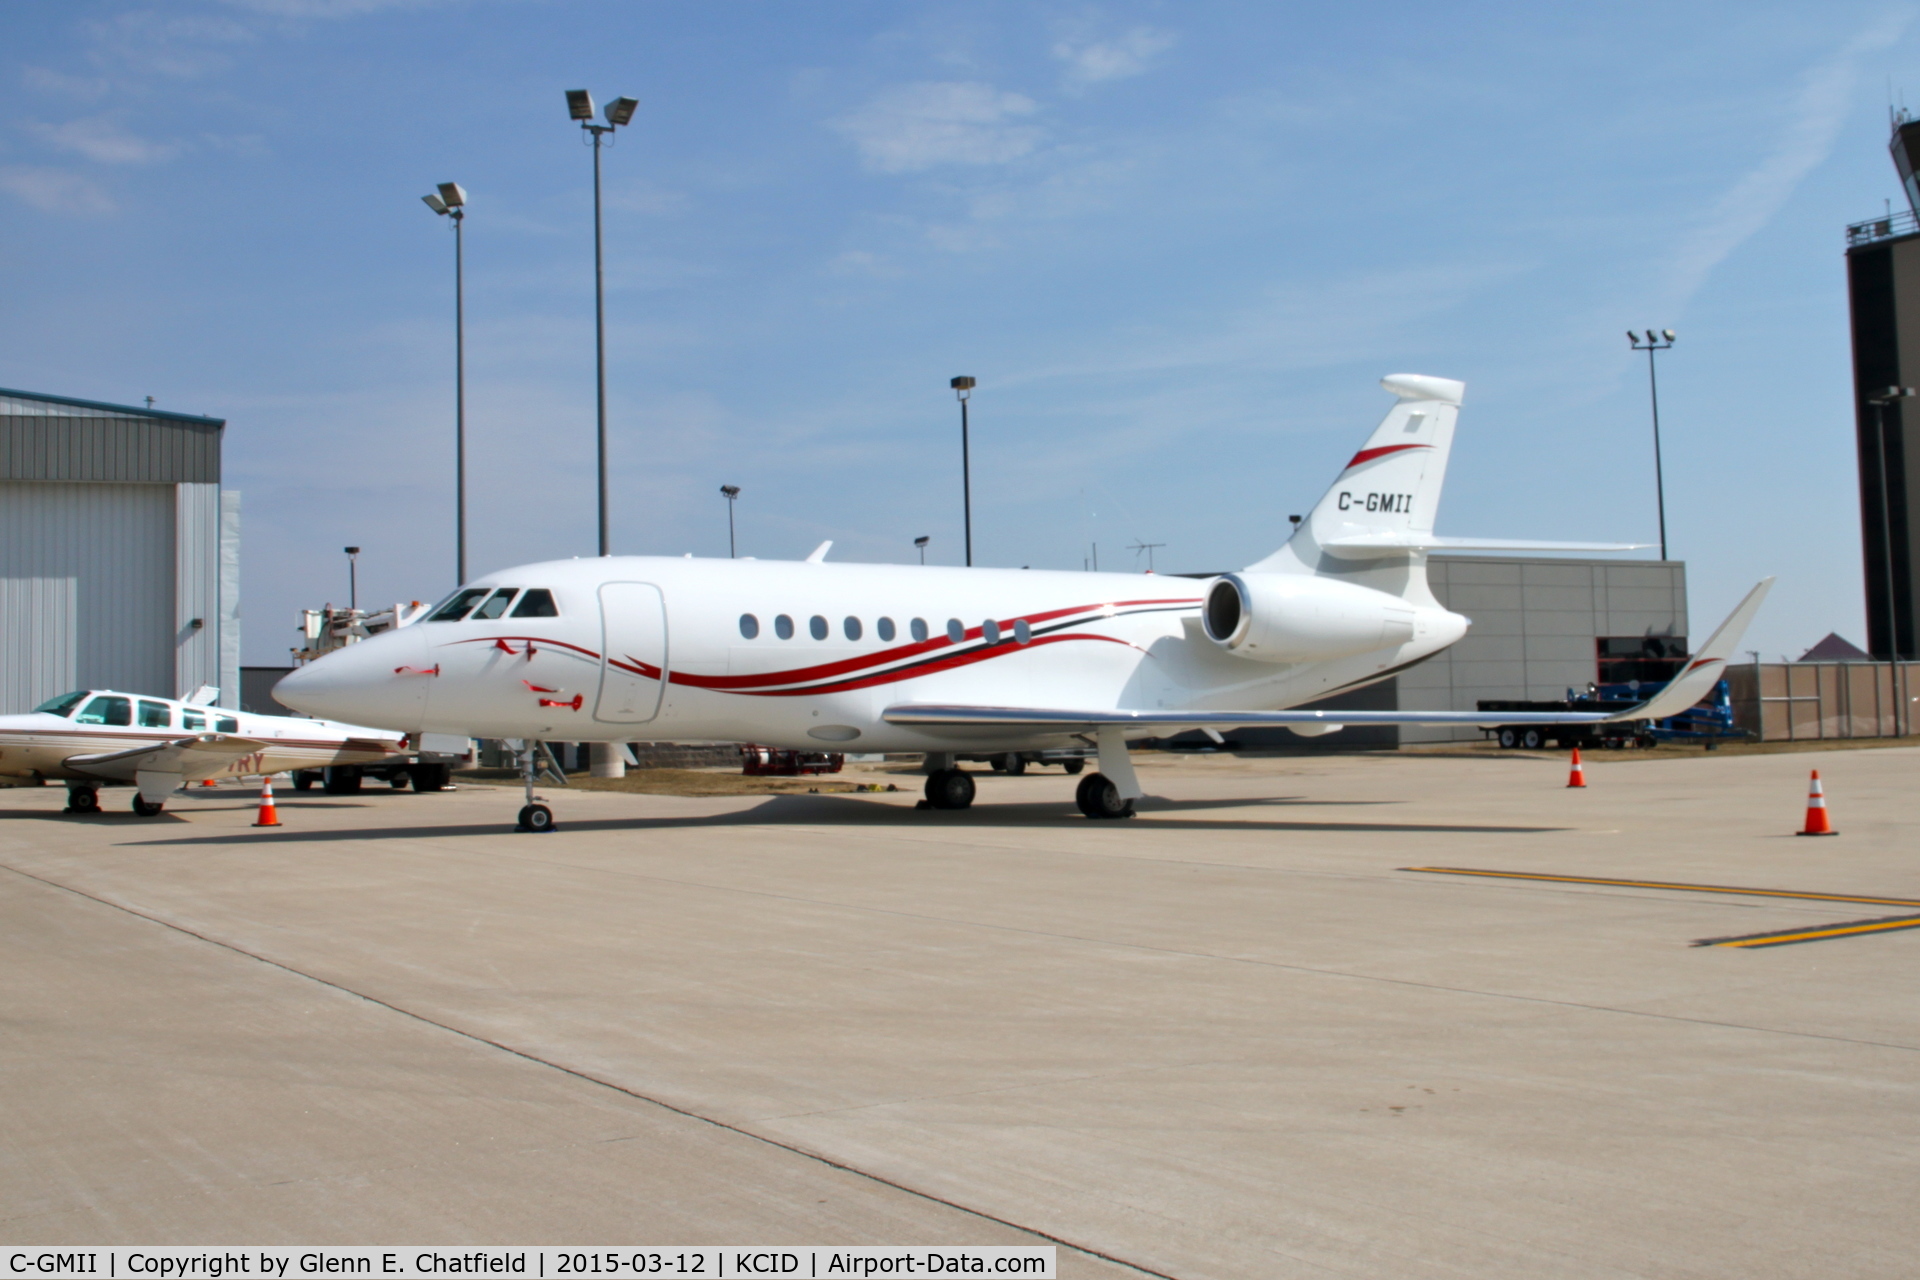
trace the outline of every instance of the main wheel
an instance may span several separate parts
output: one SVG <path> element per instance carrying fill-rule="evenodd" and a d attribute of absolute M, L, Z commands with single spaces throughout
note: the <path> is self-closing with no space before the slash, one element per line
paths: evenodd
<path fill-rule="evenodd" d="M 355 794 L 361 789 L 362 775 L 357 766 L 327 767 L 323 773 L 323 789 L 329 794 Z"/>
<path fill-rule="evenodd" d="M 519 810 L 517 830 L 523 832 L 542 833 L 551 832 L 557 829 L 552 811 L 545 804 L 530 804 Z"/>
<path fill-rule="evenodd" d="M 1540 749 L 1544 743 L 1544 737 L 1539 729 L 1528 728 L 1521 736 L 1521 743 L 1524 748 L 1530 750 Z"/>
<path fill-rule="evenodd" d="M 444 764 L 429 764 L 414 764 L 408 767 L 415 789 L 421 792 L 439 791 L 445 789 L 450 782 L 451 766 Z"/>
<path fill-rule="evenodd" d="M 131 809 L 134 813 L 143 817 L 151 817 L 159 815 L 163 810 L 165 802 L 149 802 L 136 791 L 132 799 Z"/>
<path fill-rule="evenodd" d="M 1027 761 L 1020 753 L 1006 753 L 1003 758 L 1004 763 L 1003 768 L 1006 773 L 1011 776 L 1020 776 L 1026 772 Z"/>
<path fill-rule="evenodd" d="M 295 770 L 292 775 L 293 786 L 296 791 L 305 792 L 311 790 L 315 783 L 317 775 L 314 771 L 304 770 Z"/>
<path fill-rule="evenodd" d="M 1063 762 L 1063 768 L 1069 776 L 1078 775 L 1084 770 L 1086 761 L 1082 758 L 1074 757 Z"/>
<path fill-rule="evenodd" d="M 1007 768 L 1008 755 L 1003 754 L 996 754 L 990 758 L 989 763 L 991 769 L 995 772 L 1005 772 Z"/>
<path fill-rule="evenodd" d="M 1084 778 L 1077 787 L 1076 802 L 1082 813 L 1090 819 L 1125 819 L 1135 817 L 1134 803 L 1131 799 L 1123 801 L 1119 796 L 1117 785 L 1103 774 L 1093 773 Z"/>
<path fill-rule="evenodd" d="M 976 788 L 970 774 L 958 769 L 943 769 L 929 775 L 926 786 L 926 798 L 933 809 L 959 810 L 969 808 L 975 798 Z"/>
<path fill-rule="evenodd" d="M 89 787 L 69 789 L 69 800 L 66 811 L 75 814 L 91 814 L 101 812 L 97 789 Z"/>
<path fill-rule="evenodd" d="M 1519 736 L 1513 728 L 1501 728 L 1498 733 L 1497 738 L 1499 746 L 1503 749 L 1516 749 L 1519 744 Z"/>

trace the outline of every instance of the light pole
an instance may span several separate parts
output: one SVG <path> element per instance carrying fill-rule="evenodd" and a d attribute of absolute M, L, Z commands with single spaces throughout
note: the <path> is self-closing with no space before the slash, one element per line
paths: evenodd
<path fill-rule="evenodd" d="M 359 546 L 349 546 L 344 548 L 344 552 L 349 558 L 350 580 L 350 610 L 357 610 L 357 557 L 361 550 Z"/>
<path fill-rule="evenodd" d="M 421 198 L 438 215 L 450 217 L 455 232 L 456 250 L 456 586 L 467 580 L 464 417 L 463 250 L 463 222 L 466 193 L 456 182 L 438 183 L 438 192 Z"/>
<path fill-rule="evenodd" d="M 955 376 L 950 381 L 950 387 L 955 391 L 961 407 L 963 459 L 963 511 L 965 546 L 965 565 L 972 566 L 971 540 L 969 431 L 968 416 L 968 403 L 971 390 L 976 386 L 976 379 L 969 376 Z"/>
<path fill-rule="evenodd" d="M 1633 350 L 1647 352 L 1649 359 L 1649 373 L 1656 472 L 1656 487 L 1661 553 L 1662 562 L 1668 559 L 1667 537 L 1664 516 L 1664 490 L 1658 415 L 1657 385 L 1654 352 L 1672 348 L 1677 335 L 1670 329 L 1657 332 L 1650 329 L 1645 332 L 1644 339 L 1630 330 L 1626 332 Z"/>
<path fill-rule="evenodd" d="M 741 491 L 739 486 L 731 485 L 722 485 L 719 490 L 727 500 L 727 504 L 729 528 L 729 548 L 730 558 L 737 558 L 735 539 L 734 504 Z"/>
<path fill-rule="evenodd" d="M 1868 396 L 1866 401 L 1874 408 L 1879 479 L 1882 530 L 1886 583 L 1885 614 L 1887 629 L 1886 638 L 1890 675 L 1890 696 L 1894 709 L 1894 736 L 1900 736 L 1902 697 L 1898 679 L 1900 654 L 1895 589 L 1894 549 L 1891 533 L 1889 470 L 1889 455 L 1884 418 L 1885 406 L 1916 395 L 1915 388 L 1890 386 Z"/>
<path fill-rule="evenodd" d="M 568 90 L 566 94 L 570 118 L 581 122 L 581 129 L 591 142 L 593 161 L 597 398 L 598 551 L 602 557 L 610 555 L 606 405 L 602 214 L 600 153 L 603 137 L 612 135 L 616 128 L 629 124 L 638 101 L 629 97 L 615 98 L 605 109 L 606 125 L 593 124 L 594 106 L 591 94 L 585 90 Z"/>
<path fill-rule="evenodd" d="M 931 537 L 924 535 L 914 538 L 914 545 L 919 550 L 920 563 L 923 567 L 926 562 L 926 549 Z"/>

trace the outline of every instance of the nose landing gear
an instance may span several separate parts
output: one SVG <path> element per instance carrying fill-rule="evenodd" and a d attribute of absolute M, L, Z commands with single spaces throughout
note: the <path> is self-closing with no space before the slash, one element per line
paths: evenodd
<path fill-rule="evenodd" d="M 526 803 L 519 812 L 515 831 L 533 833 L 546 833 L 558 830 L 553 813 L 547 805 L 538 801 L 534 794 L 534 786 L 538 767 L 537 744 L 529 738 L 524 744 L 519 758 L 524 780 Z"/>

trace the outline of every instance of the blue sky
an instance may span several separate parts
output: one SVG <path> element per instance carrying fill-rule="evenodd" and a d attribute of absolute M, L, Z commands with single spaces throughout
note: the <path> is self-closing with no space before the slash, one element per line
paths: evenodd
<path fill-rule="evenodd" d="M 1899 193 L 1884 147 L 1888 107 L 1920 45 L 1912 8 L 1879 4 L 1513 5 L 576 3 L 186 0 L 161 5 L 15 0 L 0 17 L 0 385 L 227 417 L 227 484 L 243 490 L 246 661 L 282 662 L 299 608 L 345 597 L 343 544 L 361 544 L 362 601 L 437 597 L 452 585 L 452 242 L 418 197 L 449 178 L 466 186 L 471 563 L 475 571 L 595 550 L 590 159 L 564 109 L 565 88 L 641 100 L 605 161 L 615 551 L 726 554 L 724 483 L 738 484 L 741 553 L 795 559 L 832 537 L 837 559 L 912 561 L 916 534 L 947 564 L 961 554 L 955 373 L 980 379 L 973 403 L 976 561 L 1009 565 L 1132 567 L 1131 542 L 1156 542 L 1163 571 L 1233 568 L 1268 553 L 1384 411 L 1383 373 L 1436 373 L 1469 383 L 1440 529 L 1452 534 L 1647 541 L 1656 532 L 1645 360 L 1627 350 L 1627 327 L 1680 331 L 1660 369 L 1671 547 L 1690 564 L 1695 630 L 1703 634 L 1760 575 L 1782 578 L 1750 642 L 1792 656 L 1830 630 L 1864 640 L 1841 231 Z"/>

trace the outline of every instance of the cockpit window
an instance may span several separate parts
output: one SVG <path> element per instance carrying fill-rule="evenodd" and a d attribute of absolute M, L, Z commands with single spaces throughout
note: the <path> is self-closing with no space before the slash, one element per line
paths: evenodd
<path fill-rule="evenodd" d="M 172 708 L 165 703 L 142 699 L 139 703 L 139 726 L 147 727 L 170 728 L 172 723 Z"/>
<path fill-rule="evenodd" d="M 491 588 L 480 587 L 476 588 L 464 588 L 457 592 L 428 617 L 429 622 L 448 621 L 457 621 L 463 618 L 477 601 L 489 594 Z"/>
<path fill-rule="evenodd" d="M 518 591 L 518 588 L 500 588 L 471 614 L 469 620 L 492 620 L 503 616 Z"/>
<path fill-rule="evenodd" d="M 130 698 L 113 695 L 100 695 L 93 698 L 75 719 L 76 723 L 113 726 L 130 726 L 132 722 L 132 706 Z"/>
<path fill-rule="evenodd" d="M 45 713 L 65 717 L 69 715 L 75 707 L 87 697 L 87 691 L 84 690 L 61 695 L 41 704 L 33 709 L 35 713 Z"/>
<path fill-rule="evenodd" d="M 558 617 L 558 611 L 551 591 L 547 589 L 531 589 L 524 593 L 512 614 L 514 618 Z"/>

